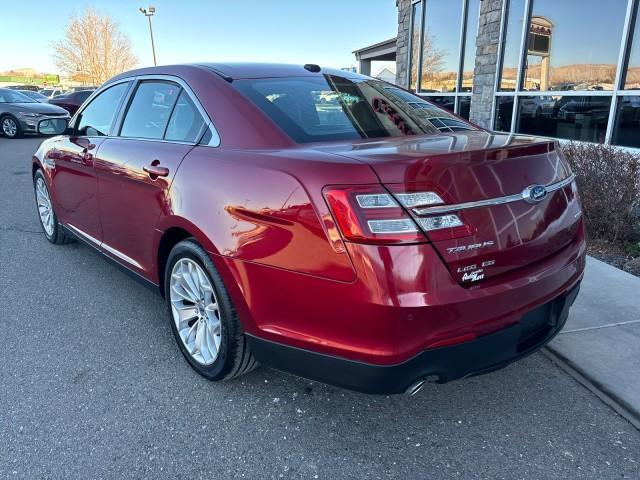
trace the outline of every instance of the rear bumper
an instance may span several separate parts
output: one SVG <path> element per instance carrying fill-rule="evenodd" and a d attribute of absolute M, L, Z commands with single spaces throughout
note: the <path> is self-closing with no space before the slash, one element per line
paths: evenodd
<path fill-rule="evenodd" d="M 563 294 L 523 315 L 518 323 L 462 344 L 427 350 L 402 363 L 391 365 L 375 365 L 324 354 L 285 345 L 248 335 L 251 350 L 258 361 L 268 366 L 310 379 L 366 393 L 377 394 L 395 394 L 404 392 L 417 382 L 425 379 L 443 383 L 461 378 L 483 374 L 503 367 L 538 350 L 553 338 L 564 326 L 569 310 L 579 292 L 579 283 Z"/>

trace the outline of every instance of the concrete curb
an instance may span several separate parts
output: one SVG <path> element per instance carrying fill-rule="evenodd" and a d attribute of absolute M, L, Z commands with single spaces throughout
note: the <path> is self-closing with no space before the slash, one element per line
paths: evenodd
<path fill-rule="evenodd" d="M 618 397 L 611 391 L 595 379 L 589 377 L 588 373 L 573 362 L 566 358 L 549 346 L 546 346 L 541 350 L 544 355 L 586 388 L 593 393 L 602 401 L 617 413 L 631 423 L 634 427 L 640 431 L 640 411 L 635 410 L 632 406 Z"/>

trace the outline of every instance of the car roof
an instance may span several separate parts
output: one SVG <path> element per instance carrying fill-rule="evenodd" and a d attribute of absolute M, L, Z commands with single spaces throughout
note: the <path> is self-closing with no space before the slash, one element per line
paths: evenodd
<path fill-rule="evenodd" d="M 112 80 L 143 75 L 156 75 L 169 74 L 186 69 L 208 70 L 220 76 L 229 82 L 238 79 L 267 78 L 306 76 L 311 77 L 326 74 L 336 75 L 356 79 L 366 79 L 366 76 L 338 69 L 320 67 L 320 71 L 313 71 L 313 68 L 307 69 L 303 65 L 295 64 L 255 63 L 244 63 L 228 62 L 226 63 L 201 63 L 183 64 L 144 68 L 132 70 L 116 76 Z"/>
<path fill-rule="evenodd" d="M 319 71 L 308 70 L 305 66 L 297 64 L 254 63 L 202 63 L 201 66 L 223 74 L 233 79 L 276 77 L 305 76 L 315 76 L 325 74 L 367 78 L 365 76 L 342 70 L 331 68 L 324 68 L 318 65 Z"/>

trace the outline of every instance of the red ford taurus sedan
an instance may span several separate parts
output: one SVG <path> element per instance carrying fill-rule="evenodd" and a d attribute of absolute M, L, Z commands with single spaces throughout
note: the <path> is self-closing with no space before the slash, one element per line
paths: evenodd
<path fill-rule="evenodd" d="M 214 381 L 244 374 L 260 363 L 316 380 L 371 393 L 415 392 L 427 381 L 444 382 L 495 370 L 540 348 L 562 328 L 578 291 L 585 264 L 584 226 L 574 176 L 554 141 L 487 132 L 400 88 L 372 78 L 311 65 L 203 64 L 140 69 L 117 76 L 95 91 L 70 122 L 50 119 L 39 123 L 39 132 L 62 134 L 44 141 L 33 158 L 33 178 L 39 215 L 46 239 L 59 245 L 74 237 L 88 243 L 138 278 L 158 289 L 166 302 L 171 326 L 180 349 L 195 371 Z"/>

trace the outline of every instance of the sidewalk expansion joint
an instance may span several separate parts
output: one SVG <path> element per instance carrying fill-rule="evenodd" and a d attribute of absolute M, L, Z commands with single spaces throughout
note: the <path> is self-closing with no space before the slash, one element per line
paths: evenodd
<path fill-rule="evenodd" d="M 559 334 L 562 334 L 579 332 L 595 330 L 607 328 L 627 325 L 640 323 L 640 319 L 638 320 L 634 320 L 614 323 L 596 326 L 580 328 L 571 330 L 565 330 L 560 332 Z"/>

